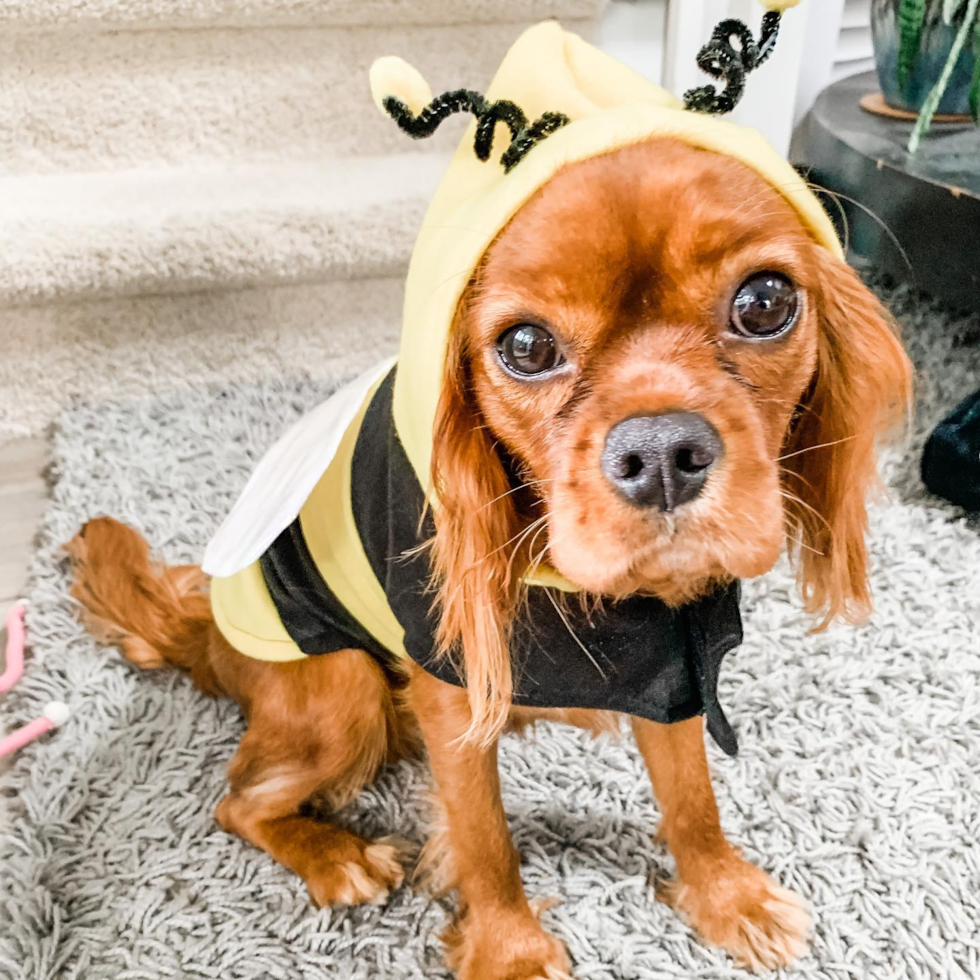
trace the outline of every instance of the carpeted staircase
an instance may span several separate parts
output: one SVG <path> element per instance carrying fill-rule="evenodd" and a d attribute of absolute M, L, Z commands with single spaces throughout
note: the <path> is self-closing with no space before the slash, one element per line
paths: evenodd
<path fill-rule="evenodd" d="M 426 143 L 411 144 L 371 104 L 366 72 L 375 55 L 397 53 L 418 66 L 434 87 L 485 87 L 505 50 L 524 26 L 551 15 L 588 35 L 606 0 L 6 0 L 0 7 L 0 302 L 6 351 L 0 362 L 0 439 L 37 432 L 73 397 L 104 399 L 166 389 L 178 383 L 268 377 L 271 361 L 287 373 L 356 370 L 396 340 L 403 270 L 429 195 L 463 126 L 460 122 Z"/>

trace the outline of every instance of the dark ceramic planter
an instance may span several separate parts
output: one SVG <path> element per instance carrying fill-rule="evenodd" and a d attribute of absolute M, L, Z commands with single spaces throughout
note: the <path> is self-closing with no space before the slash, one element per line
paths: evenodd
<path fill-rule="evenodd" d="M 897 15 L 900 0 L 872 0 L 872 28 L 877 71 L 880 87 L 887 103 L 896 108 L 918 112 L 942 72 L 957 33 L 958 25 L 948 26 L 943 22 L 936 3 L 930 3 L 930 8 L 937 8 L 934 17 L 930 17 L 924 26 L 920 48 L 908 85 L 903 92 L 899 85 L 898 69 L 899 33 Z M 974 58 L 969 39 L 951 75 L 948 87 L 937 111 L 942 114 L 965 114 L 969 112 L 968 96 L 973 74 Z"/>

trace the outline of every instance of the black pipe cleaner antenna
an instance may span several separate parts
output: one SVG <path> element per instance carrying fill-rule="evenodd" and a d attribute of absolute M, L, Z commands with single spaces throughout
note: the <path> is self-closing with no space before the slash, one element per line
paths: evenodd
<path fill-rule="evenodd" d="M 740 101 L 744 93 L 747 74 L 755 70 L 767 60 L 774 49 L 780 27 L 781 15 L 780 11 L 770 10 L 763 17 L 759 42 L 755 41 L 751 31 L 740 19 L 726 19 L 717 25 L 709 42 L 700 51 L 697 58 L 698 65 L 704 72 L 724 82 L 725 87 L 720 91 L 712 84 L 690 89 L 684 96 L 685 109 L 708 114 L 724 114 L 732 111 Z"/>
<path fill-rule="evenodd" d="M 508 100 L 489 101 L 482 93 L 467 89 L 456 89 L 432 98 L 430 90 L 416 71 L 399 59 L 379 59 L 375 66 L 384 65 L 379 77 L 379 88 L 392 80 L 382 76 L 385 70 L 394 70 L 400 77 L 395 88 L 401 95 L 410 91 L 414 94 L 403 99 L 393 94 L 376 94 L 382 108 L 408 136 L 418 139 L 430 137 L 449 116 L 460 113 L 471 113 L 476 119 L 474 149 L 480 161 L 490 160 L 497 123 L 503 122 L 510 130 L 510 141 L 500 160 L 505 172 L 509 172 L 540 142 L 570 122 L 569 117 L 559 111 L 546 111 L 532 123 L 518 105 Z M 758 43 L 748 27 L 739 19 L 726 19 L 717 25 L 709 42 L 699 51 L 697 63 L 703 71 L 724 83 L 722 90 L 711 84 L 689 90 L 684 97 L 684 109 L 706 114 L 724 114 L 733 110 L 744 94 L 746 76 L 766 61 L 772 53 L 778 36 L 782 9 L 796 4 L 797 0 L 774 0 L 772 8 L 764 15 Z M 415 113 L 408 103 L 415 105 L 425 104 Z"/>
<path fill-rule="evenodd" d="M 477 121 L 474 149 L 477 157 L 483 162 L 490 158 L 495 128 L 498 122 L 504 122 L 511 132 L 511 141 L 501 160 L 505 172 L 509 172 L 537 143 L 570 121 L 566 115 L 556 112 L 546 112 L 530 124 L 525 114 L 515 103 L 504 99 L 490 103 L 481 93 L 472 90 L 460 89 L 444 93 L 433 99 L 416 114 L 401 100 L 393 96 L 384 97 L 382 104 L 385 110 L 408 135 L 417 139 L 430 137 L 445 119 L 456 113 L 472 113 Z"/>

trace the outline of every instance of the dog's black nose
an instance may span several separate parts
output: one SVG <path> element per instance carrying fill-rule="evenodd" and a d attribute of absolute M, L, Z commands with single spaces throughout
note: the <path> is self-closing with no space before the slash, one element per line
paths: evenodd
<path fill-rule="evenodd" d="M 648 508 L 652 506 L 667 513 L 693 499 L 701 492 L 709 471 L 723 453 L 722 442 L 715 428 L 701 415 L 683 412 L 635 416 L 622 420 L 609 431 L 601 459 L 602 471 L 621 497 L 634 506 Z"/>

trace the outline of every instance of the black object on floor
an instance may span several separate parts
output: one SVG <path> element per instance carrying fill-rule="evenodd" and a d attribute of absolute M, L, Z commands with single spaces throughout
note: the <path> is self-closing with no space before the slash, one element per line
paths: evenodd
<path fill-rule="evenodd" d="M 917 154 L 909 156 L 906 147 L 914 123 L 877 116 L 859 108 L 861 97 L 879 88 L 875 72 L 848 77 L 823 91 L 803 126 L 800 143 L 794 146 L 794 159 L 815 183 L 836 194 L 854 198 L 858 206 L 841 197 L 839 210 L 832 199 L 824 202 L 835 221 L 840 209 L 847 218 L 852 257 L 932 295 L 951 306 L 980 312 L 980 263 L 978 259 L 978 229 L 980 225 L 980 131 L 971 124 L 936 125 L 921 144 Z"/>
<path fill-rule="evenodd" d="M 934 493 L 970 511 L 980 511 L 980 389 L 962 401 L 953 412 L 937 426 L 929 438 L 923 454 L 922 473 L 924 483 Z"/>

